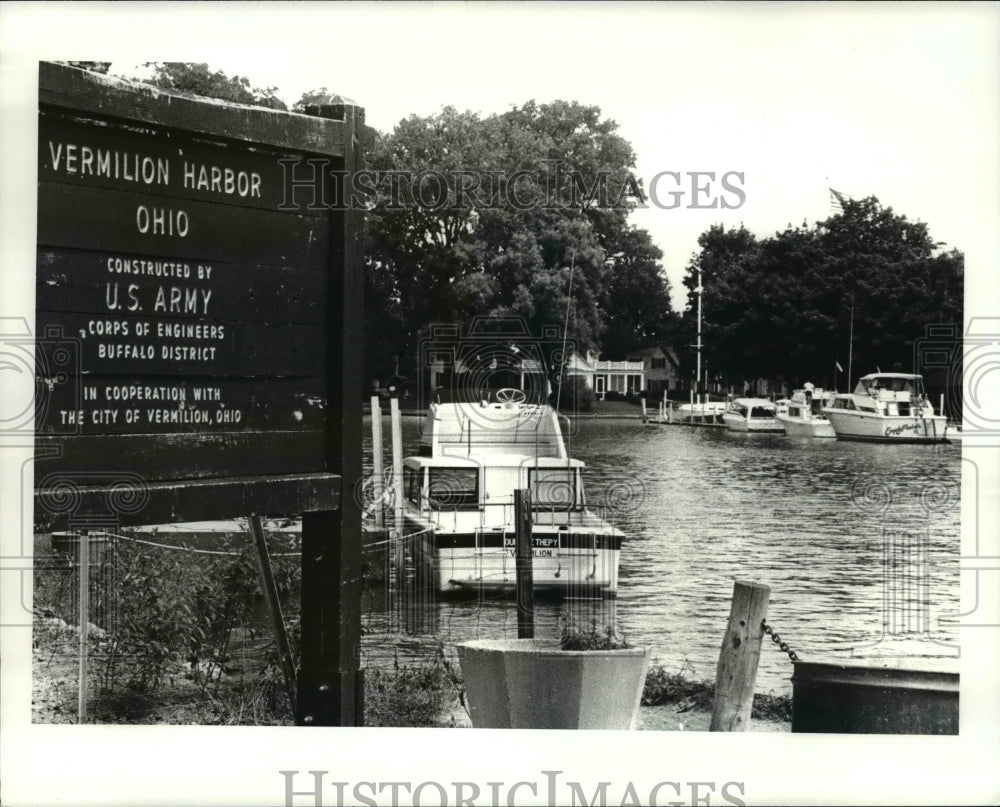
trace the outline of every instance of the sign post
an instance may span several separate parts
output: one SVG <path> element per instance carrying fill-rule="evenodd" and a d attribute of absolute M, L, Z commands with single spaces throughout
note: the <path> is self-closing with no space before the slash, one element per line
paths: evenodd
<path fill-rule="evenodd" d="M 35 510 L 36 532 L 111 516 L 117 525 L 170 523 L 242 516 L 303 514 L 302 648 L 296 721 L 312 725 L 359 725 L 362 717 L 357 649 L 360 638 L 360 509 L 350 492 L 361 477 L 362 209 L 335 188 L 349 188 L 368 138 L 362 109 L 349 105 L 327 106 L 306 115 L 184 97 L 77 69 L 42 63 L 39 99 Z"/>

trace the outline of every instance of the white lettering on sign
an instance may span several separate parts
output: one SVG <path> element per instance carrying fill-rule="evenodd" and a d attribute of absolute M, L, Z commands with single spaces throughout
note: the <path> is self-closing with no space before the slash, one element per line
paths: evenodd
<path fill-rule="evenodd" d="M 165 157 L 153 157 L 136 153 L 69 143 L 48 141 L 51 170 L 72 175 L 102 177 L 152 186 L 169 184 L 169 159 Z"/>
<path fill-rule="evenodd" d="M 259 173 L 233 169 L 229 167 L 191 163 L 185 160 L 183 164 L 183 188 L 232 196 L 261 198 L 261 177 Z"/>
<path fill-rule="evenodd" d="M 207 314 L 212 291 L 194 287 L 160 286 L 157 291 L 153 310 L 157 312 L 182 313 L 194 313 Z"/>
<path fill-rule="evenodd" d="M 110 257 L 106 260 L 109 273 L 143 275 L 167 278 L 191 278 L 191 270 L 190 265 L 163 261 L 148 260 L 139 258 L 124 259 L 116 257 Z"/>
<path fill-rule="evenodd" d="M 175 210 L 171 208 L 149 207 L 145 205 L 138 205 L 136 212 L 136 226 L 140 234 L 147 234 L 186 237 L 190 226 L 188 215 L 184 210 Z"/>

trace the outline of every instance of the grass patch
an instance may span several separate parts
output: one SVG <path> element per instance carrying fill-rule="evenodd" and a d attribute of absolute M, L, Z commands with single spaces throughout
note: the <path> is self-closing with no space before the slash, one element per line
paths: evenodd
<path fill-rule="evenodd" d="M 444 654 L 443 648 L 439 648 L 438 655 L 428 661 L 411 665 L 400 665 L 396 658 L 391 669 L 375 667 L 365 670 L 365 725 L 373 727 L 445 727 L 450 725 L 445 716 L 458 702 L 465 706 L 464 693 L 460 677 Z"/>
<path fill-rule="evenodd" d="M 685 710 L 711 711 L 714 699 L 714 684 L 708 681 L 693 681 L 686 678 L 680 673 L 670 673 L 661 665 L 655 665 L 648 670 L 641 702 L 643 706 L 677 705 Z M 790 722 L 792 714 L 792 700 L 790 696 L 755 693 L 751 717 L 755 719 L 785 722 Z"/>

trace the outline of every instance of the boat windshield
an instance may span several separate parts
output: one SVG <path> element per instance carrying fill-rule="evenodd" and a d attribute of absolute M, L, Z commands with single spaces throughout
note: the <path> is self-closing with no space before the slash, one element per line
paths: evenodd
<path fill-rule="evenodd" d="M 560 468 L 543 469 L 539 468 L 529 468 L 529 487 L 531 491 L 533 507 L 549 509 L 570 509 L 576 506 L 578 502 L 578 474 L 574 469 Z"/>
<path fill-rule="evenodd" d="M 860 378 L 855 394 L 876 394 L 878 390 L 885 390 L 893 392 L 908 392 L 912 395 L 923 395 L 923 389 L 922 379 L 918 377 L 875 376 Z"/>
<path fill-rule="evenodd" d="M 428 487 L 429 502 L 434 509 L 442 510 L 461 509 L 475 509 L 479 502 L 479 474 L 477 468 L 431 467 L 429 470 Z"/>
<path fill-rule="evenodd" d="M 775 415 L 775 411 L 773 408 L 762 406 L 755 406 L 751 408 L 749 417 L 752 419 L 756 419 L 773 418 Z"/>

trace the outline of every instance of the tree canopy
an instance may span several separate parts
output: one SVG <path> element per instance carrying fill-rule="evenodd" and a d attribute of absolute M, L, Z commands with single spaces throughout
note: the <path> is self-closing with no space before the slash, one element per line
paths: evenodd
<path fill-rule="evenodd" d="M 853 378 L 876 369 L 911 371 L 915 363 L 914 344 L 930 325 L 962 323 L 964 256 L 957 250 L 939 251 L 925 224 L 911 221 L 872 198 L 846 201 L 842 212 L 814 225 L 791 227 L 760 242 L 744 229 L 711 228 L 699 238 L 700 251 L 692 257 L 684 283 L 688 290 L 689 309 L 684 316 L 686 334 L 694 333 L 697 269 L 703 270 L 703 357 L 711 372 L 735 381 L 763 377 L 798 385 L 811 378 L 831 379 L 836 361 L 847 370 L 853 318 Z"/>
<path fill-rule="evenodd" d="M 276 87 L 260 88 L 252 87 L 247 77 L 231 76 L 220 70 L 213 71 L 207 63 L 154 62 L 145 64 L 153 69 L 153 77 L 144 81 L 159 87 L 177 92 L 216 98 L 232 102 L 266 107 L 274 109 L 287 110 L 287 105 L 281 100 Z"/>
<path fill-rule="evenodd" d="M 464 323 L 478 315 L 521 316 L 535 335 L 546 326 L 568 324 L 568 336 L 579 350 L 596 349 L 621 356 L 664 336 L 672 319 L 669 286 L 660 266 L 662 254 L 646 232 L 628 225 L 628 214 L 641 199 L 633 175 L 634 153 L 613 122 L 602 119 L 599 108 L 561 101 L 541 105 L 532 101 L 504 113 L 485 117 L 447 107 L 432 117 L 409 116 L 391 134 L 377 138 L 372 167 L 386 176 L 398 171 L 407 177 L 402 199 L 383 186 L 369 219 L 368 280 L 368 318 L 390 316 L 396 339 L 385 339 L 369 357 L 374 366 L 386 366 L 390 355 L 409 354 L 421 329 L 432 322 Z"/>
<path fill-rule="evenodd" d="M 836 361 L 846 368 L 852 319 L 854 376 L 873 370 L 912 369 L 915 343 L 930 325 L 962 323 L 964 256 L 957 250 L 941 251 L 924 225 L 883 207 L 875 197 L 845 201 L 842 212 L 810 227 L 805 223 L 760 240 L 746 229 L 714 225 L 701 235 L 684 279 L 689 307 L 680 319 L 671 312 L 671 289 L 661 267 L 662 255 L 647 232 L 629 224 L 629 214 L 643 198 L 634 174 L 635 152 L 599 108 L 570 101 L 528 102 L 502 113 L 485 116 L 447 106 L 435 115 L 406 117 L 388 134 L 377 133 L 368 164 L 379 180 L 369 210 L 366 235 L 366 368 L 371 378 L 411 372 L 420 335 L 432 323 L 464 324 L 482 315 L 521 316 L 536 335 L 546 326 L 568 324 L 568 335 L 577 350 L 600 349 L 607 358 L 624 358 L 632 351 L 665 341 L 677 348 L 693 377 L 698 270 L 703 284 L 703 362 L 710 376 L 737 382 L 762 377 L 794 384 L 828 377 Z M 155 62 L 153 84 L 172 90 L 287 110 L 275 87 L 255 88 L 245 79 L 198 64 Z M 304 93 L 291 109 L 345 101 L 324 87 Z M 105 73 L 109 63 L 77 62 L 77 66 Z"/>

